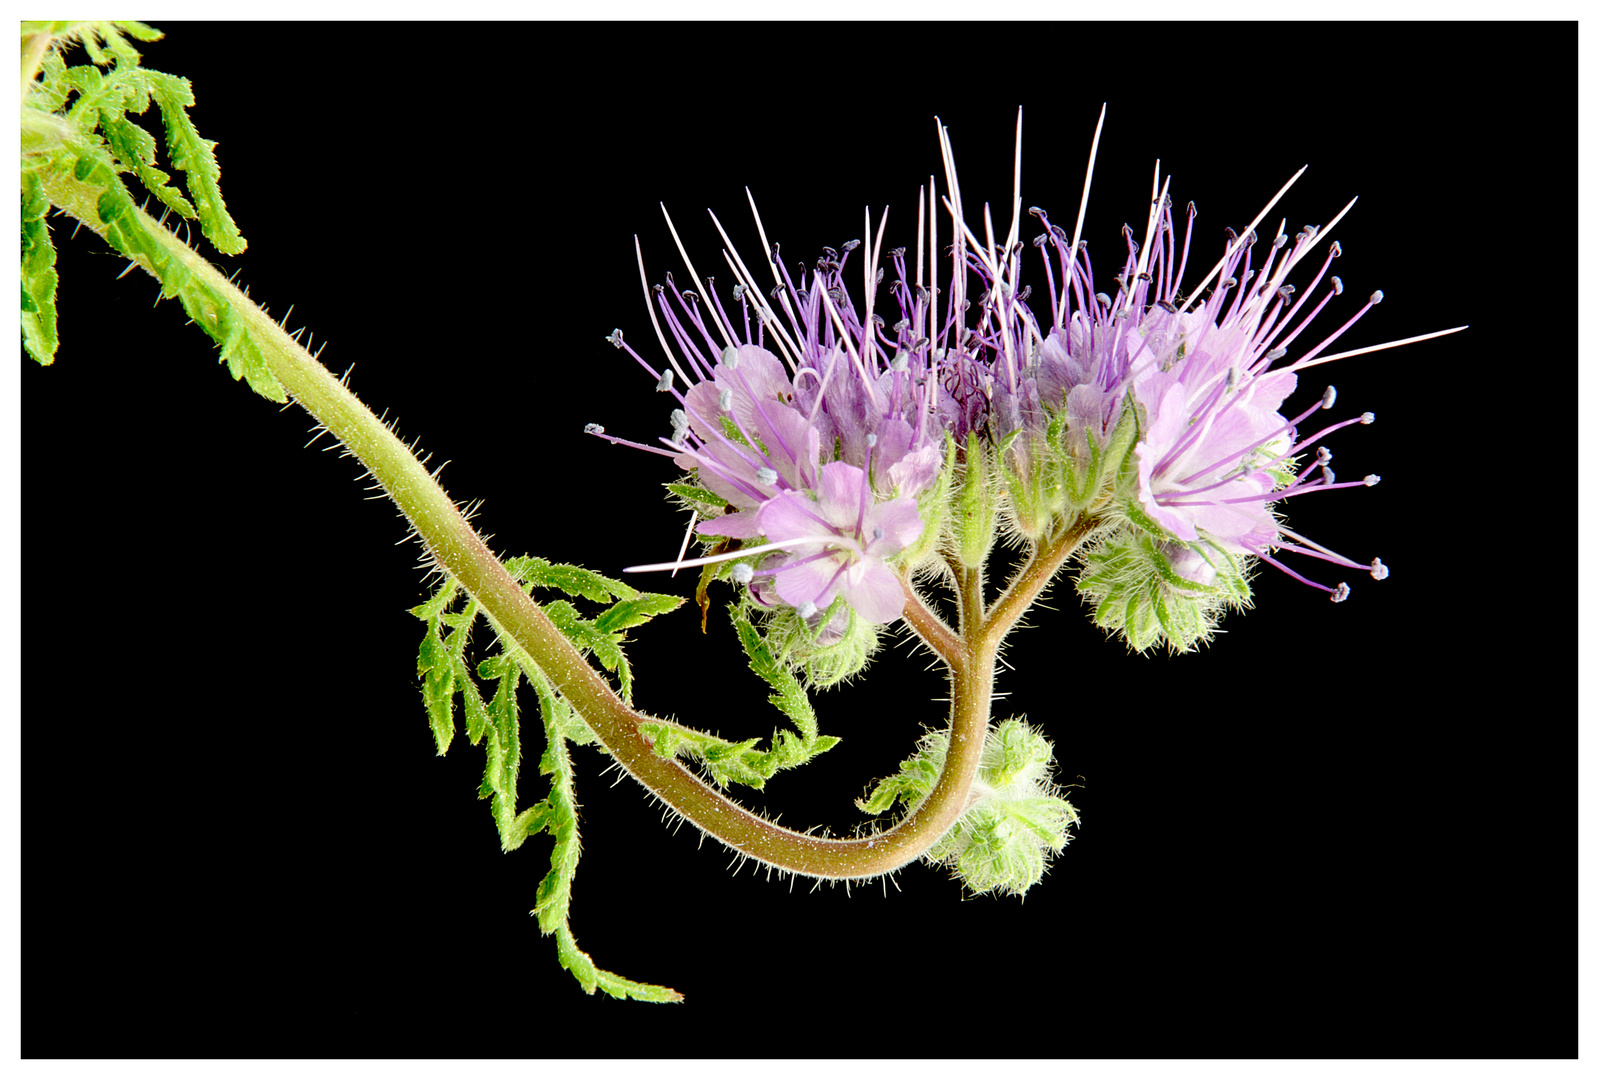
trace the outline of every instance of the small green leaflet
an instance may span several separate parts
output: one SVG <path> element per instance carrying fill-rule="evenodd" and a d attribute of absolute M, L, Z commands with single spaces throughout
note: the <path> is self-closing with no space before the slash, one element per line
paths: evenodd
<path fill-rule="evenodd" d="M 537 889 L 535 911 L 542 933 L 556 936 L 558 960 L 588 994 L 600 990 L 614 997 L 664 1002 L 681 1000 L 681 995 L 666 987 L 636 982 L 596 967 L 588 954 L 579 949 L 570 927 L 571 889 L 581 849 L 568 743 L 594 743 L 593 733 L 530 658 L 502 634 L 489 656 L 472 667 L 465 653 L 480 609 L 452 578 L 410 612 L 428 625 L 417 656 L 417 670 L 432 738 L 440 755 L 447 750 L 455 734 L 454 701 L 461 697 L 469 742 L 485 746 L 486 765 L 478 797 L 489 799 L 503 850 L 514 851 L 529 837 L 548 832 L 554 840 L 550 870 Z M 631 672 L 622 649 L 624 632 L 683 604 L 682 598 L 646 593 L 583 568 L 529 557 L 508 559 L 505 567 L 530 595 L 535 588 L 552 589 L 572 598 L 547 601 L 542 607 L 565 636 L 617 676 L 625 698 L 631 690 Z M 523 756 L 517 692 L 524 678 L 535 690 L 545 737 L 538 773 L 551 779 L 547 797 L 518 813 L 518 779 Z M 572 600 L 605 605 L 597 615 L 587 619 Z M 497 686 L 487 698 L 479 686 L 491 682 Z"/>
<path fill-rule="evenodd" d="M 66 175 L 98 191 L 98 229 L 113 249 L 145 268 L 161 282 L 163 298 L 179 298 L 187 314 L 220 346 L 231 375 L 271 401 L 286 403 L 287 393 L 265 364 L 260 348 L 247 332 L 237 296 L 203 284 L 173 252 L 176 240 L 140 209 L 123 176 L 130 173 L 168 209 L 197 222 L 219 252 L 238 255 L 247 246 L 222 199 L 213 142 L 200 138 L 185 110 L 195 103 L 189 81 L 139 66 L 140 56 L 122 37 L 157 40 L 161 33 L 135 22 L 25 23 L 22 33 L 50 34 L 60 42 L 79 41 L 95 65 L 114 65 L 105 73 L 90 64 L 67 68 L 56 50 L 47 54 L 23 102 L 23 172 L 22 328 L 27 351 L 42 363 L 51 363 L 57 350 L 54 254 L 44 217 L 51 206 L 43 187 Z M 155 137 L 127 117 L 146 112 L 153 101 L 162 117 L 169 160 L 183 174 L 187 197 L 156 164 Z"/>
<path fill-rule="evenodd" d="M 58 346 L 55 297 L 57 284 L 56 253 L 45 217 L 50 205 L 35 175 L 23 173 L 21 284 L 21 320 L 24 343 L 29 353 L 41 364 L 52 364 Z"/>
<path fill-rule="evenodd" d="M 819 735 L 816 717 L 806 694 L 792 670 L 780 660 L 749 619 L 747 611 L 740 607 L 733 612 L 733 624 L 754 672 L 773 688 L 768 700 L 795 723 L 797 731 L 779 729 L 772 735 L 771 750 L 757 750 L 758 738 L 734 742 L 665 721 L 653 721 L 641 725 L 641 730 L 654 741 L 654 753 L 666 759 L 680 755 L 700 763 L 716 784 L 723 787 L 734 782 L 760 791 L 775 772 L 799 766 L 838 744 L 839 737 Z"/>

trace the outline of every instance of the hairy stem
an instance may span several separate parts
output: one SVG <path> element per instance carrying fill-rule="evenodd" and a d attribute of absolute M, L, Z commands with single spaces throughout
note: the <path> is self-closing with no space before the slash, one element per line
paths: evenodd
<path fill-rule="evenodd" d="M 918 590 L 914 588 L 908 579 L 901 577 L 901 584 L 906 600 L 903 616 L 916 634 L 943 662 L 952 669 L 965 662 L 960 639 L 928 605 Z"/>
<path fill-rule="evenodd" d="M 1065 531 L 1034 550 L 1031 557 L 989 611 L 984 630 L 1002 637 L 1012 629 L 1020 618 L 1083 542 L 1102 523 L 1098 517 L 1084 516 Z"/>
<path fill-rule="evenodd" d="M 21 77 L 20 88 L 22 96 L 26 96 L 38 73 L 40 67 L 52 41 L 52 37 L 47 31 L 30 34 L 24 34 L 21 38 L 20 67 Z"/>
<path fill-rule="evenodd" d="M 290 395 L 350 450 L 396 502 L 434 558 L 532 659 L 582 716 L 614 758 L 665 803 L 729 847 L 786 871 L 823 878 L 868 878 L 898 869 L 920 857 L 955 821 L 964 809 L 988 720 L 998 635 L 978 631 L 982 622 L 980 572 L 968 571 L 962 583 L 962 650 L 952 666 L 951 753 L 935 791 L 894 828 L 876 836 L 850 840 L 818 838 L 784 829 L 738 806 L 671 759 L 658 757 L 638 726 L 648 718 L 627 707 L 512 578 L 426 469 L 387 427 L 314 358 L 205 260 L 147 215 L 134 211 L 170 258 L 165 273 L 181 267 L 226 299 L 245 323 L 267 366 Z M 105 237 L 107 228 L 95 209 L 100 190 L 74 180 L 70 171 L 45 170 L 40 175 L 51 202 Z M 141 256 L 135 260 L 159 279 L 156 268 Z"/>

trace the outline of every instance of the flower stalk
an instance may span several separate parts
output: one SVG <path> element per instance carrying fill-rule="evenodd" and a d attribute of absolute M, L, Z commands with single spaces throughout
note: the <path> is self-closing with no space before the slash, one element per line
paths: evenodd
<path fill-rule="evenodd" d="M 932 629 L 933 614 L 906 584 L 907 606 L 930 632 L 939 653 L 952 666 L 951 752 L 945 774 L 931 798 L 891 830 L 861 839 L 826 839 L 784 829 L 737 805 L 675 761 L 657 756 L 638 726 L 652 719 L 628 707 L 506 571 L 439 484 L 404 444 L 360 400 L 274 320 L 249 300 L 206 260 L 141 210 L 144 227 L 159 239 L 169 259 L 160 269 L 168 277 L 182 269 L 228 299 L 260 346 L 264 362 L 286 391 L 361 462 L 399 507 L 439 566 L 453 577 L 574 706 L 622 768 L 674 810 L 734 850 L 785 871 L 821 878 L 863 878 L 889 873 L 920 858 L 954 822 L 965 805 L 988 721 L 998 635 L 983 631 L 980 598 L 962 603 L 962 637 Z M 49 201 L 104 237 L 108 229 L 96 210 L 100 191 L 62 171 L 41 177 Z M 134 259 L 160 280 L 154 260 L 136 254 Z M 978 571 L 968 571 L 968 581 L 979 581 Z"/>

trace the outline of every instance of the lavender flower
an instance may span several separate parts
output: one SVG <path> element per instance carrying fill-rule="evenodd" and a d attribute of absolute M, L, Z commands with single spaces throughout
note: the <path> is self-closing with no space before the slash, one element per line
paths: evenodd
<path fill-rule="evenodd" d="M 656 286 L 653 316 L 663 349 L 669 333 L 678 350 L 666 349 L 670 368 L 656 369 L 616 333 L 608 340 L 627 351 L 679 405 L 661 450 L 589 429 L 609 441 L 668 455 L 712 498 L 699 500 L 693 532 L 723 547 L 715 555 L 648 567 L 671 568 L 735 561 L 746 568 L 733 575 L 760 607 L 789 607 L 825 639 L 841 636 L 841 616 L 821 617 L 839 596 L 855 616 L 872 626 L 894 621 L 904 608 L 899 574 L 889 566 L 928 532 L 917 498 L 934 491 L 944 462 L 942 412 L 948 411 L 937 375 L 936 340 L 923 331 L 938 321 L 924 292 L 920 299 L 905 283 L 905 251 L 889 252 L 899 278 L 893 289 L 902 317 L 890 335 L 875 309 L 882 229 L 867 272 L 865 312 L 858 312 L 844 284 L 844 269 L 858 241 L 825 251 L 813 270 L 792 275 L 772 251 L 769 265 L 778 283 L 769 302 L 755 288 L 741 259 L 729 254 L 740 280 L 733 292 L 735 319 L 714 295 L 706 304 L 697 292 Z M 681 375 L 687 391 L 676 390 L 674 372 Z"/>
<path fill-rule="evenodd" d="M 905 600 L 898 578 L 885 561 L 914 543 L 924 527 L 912 497 L 902 496 L 880 503 L 874 502 L 865 470 L 839 460 L 823 467 L 814 501 L 799 491 L 789 490 L 763 503 L 757 515 L 758 531 L 792 555 L 772 570 L 777 595 L 805 616 L 828 607 L 839 593 L 859 616 L 876 625 L 891 622 L 901 616 Z"/>
<path fill-rule="evenodd" d="M 909 269 L 904 248 L 888 252 L 895 276 L 888 289 L 902 316 L 890 329 L 874 308 L 884 275 L 881 222 L 863 270 L 860 311 L 844 283 L 853 241 L 792 275 L 770 248 L 771 304 L 731 246 L 725 254 L 737 277 L 734 318 L 714 295 L 656 285 L 652 319 L 671 368 L 659 370 L 612 335 L 679 404 L 664 449 L 626 443 L 674 458 L 703 488 L 697 534 L 722 546 L 711 556 L 635 569 L 662 569 L 736 561 L 754 604 L 793 612 L 821 637 L 837 638 L 854 619 L 880 626 L 903 613 L 900 579 L 943 546 L 969 566 L 987 556 L 997 518 L 1022 539 L 1040 544 L 1076 528 L 1094 537 L 1078 584 L 1100 623 L 1142 650 L 1159 640 L 1183 650 L 1208 637 L 1220 610 L 1248 604 L 1250 565 L 1258 558 L 1342 601 L 1350 587 L 1313 581 L 1274 557 L 1281 550 L 1386 577 L 1386 566 L 1348 559 L 1287 529 L 1277 515 L 1284 500 L 1304 493 L 1375 484 L 1377 476 L 1338 483 L 1325 446 L 1304 464 L 1309 448 L 1340 427 L 1373 421 L 1368 412 L 1300 437 L 1299 424 L 1335 402 L 1334 390 L 1291 420 L 1280 412 L 1303 370 L 1331 360 L 1439 336 L 1453 329 L 1332 356 L 1326 349 L 1382 298 L 1381 292 L 1309 349 L 1297 344 L 1316 317 L 1345 290 L 1329 269 L 1341 250 L 1332 242 L 1308 283 L 1289 282 L 1342 217 L 1258 244 L 1256 228 L 1299 174 L 1240 233 L 1229 229 L 1221 258 L 1195 288 L 1183 288 L 1197 212 L 1189 203 L 1181 244 L 1157 162 L 1142 246 L 1128 226 L 1114 292 L 1097 291 L 1080 218 L 1071 238 L 1034 207 L 1046 230 L 1033 243 L 1043 255 L 1043 295 L 1023 285 L 1019 171 L 1008 234 L 999 242 L 985 206 L 982 238 L 967 226 L 947 131 L 939 128 L 953 240 L 947 290 L 920 245 Z M 937 211 L 925 217 L 927 251 L 939 252 Z M 938 201 L 926 192 L 918 216 Z"/>

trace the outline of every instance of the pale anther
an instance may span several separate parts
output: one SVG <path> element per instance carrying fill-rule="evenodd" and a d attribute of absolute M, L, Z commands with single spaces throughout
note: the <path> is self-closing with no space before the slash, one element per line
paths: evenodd
<path fill-rule="evenodd" d="M 764 486 L 771 486 L 775 484 L 778 478 L 778 474 L 774 470 L 769 467 L 761 467 L 756 472 L 756 481 Z"/>
<path fill-rule="evenodd" d="M 1370 487 L 1374 486 L 1380 482 L 1380 476 L 1376 474 L 1369 474 L 1363 478 L 1363 482 L 1366 486 Z"/>
<path fill-rule="evenodd" d="M 1336 399 L 1336 391 L 1335 387 L 1329 385 L 1323 393 L 1321 405 L 1321 409 L 1330 409 L 1333 405 Z"/>
<path fill-rule="evenodd" d="M 721 363 L 730 370 L 736 369 L 738 362 L 738 349 L 731 345 L 725 348 L 721 356 Z"/>
<path fill-rule="evenodd" d="M 1384 298 L 1384 294 L 1381 290 L 1377 290 L 1370 296 L 1370 303 L 1374 305 L 1381 303 Z"/>
<path fill-rule="evenodd" d="M 1341 583 L 1331 592 L 1331 599 L 1333 603 L 1340 603 L 1347 599 L 1351 591 L 1347 583 Z"/>
<path fill-rule="evenodd" d="M 747 584 L 753 579 L 754 573 L 753 568 L 747 563 L 736 563 L 732 568 L 731 575 L 735 581 L 741 584 Z"/>
<path fill-rule="evenodd" d="M 671 390 L 673 381 L 673 371 L 668 368 L 662 374 L 655 385 L 658 392 L 667 392 Z"/>
<path fill-rule="evenodd" d="M 1376 580 L 1385 580 L 1389 574 L 1389 570 L 1382 562 L 1379 557 L 1372 560 L 1370 572 L 1372 577 Z"/>
<path fill-rule="evenodd" d="M 597 423 L 589 423 L 584 426 L 584 433 L 594 435 L 603 435 L 606 429 L 601 425 Z"/>

